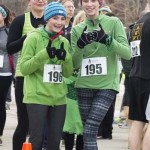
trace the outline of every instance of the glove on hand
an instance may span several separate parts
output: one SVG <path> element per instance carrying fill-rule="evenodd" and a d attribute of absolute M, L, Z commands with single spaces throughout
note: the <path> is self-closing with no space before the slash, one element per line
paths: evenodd
<path fill-rule="evenodd" d="M 55 58 L 56 50 L 56 48 L 55 47 L 51 47 L 52 42 L 50 41 L 49 40 L 48 46 L 46 48 L 48 54 L 50 58 Z"/>
<path fill-rule="evenodd" d="M 83 48 L 87 45 L 91 43 L 93 41 L 91 39 L 92 33 L 88 33 L 88 31 L 86 34 L 87 25 L 82 32 L 81 36 L 80 37 L 77 42 L 77 46 L 82 49 Z"/>
<path fill-rule="evenodd" d="M 111 36 L 108 36 L 103 29 L 100 23 L 99 25 L 100 29 L 99 30 L 95 30 L 92 32 L 93 36 L 93 40 L 97 42 L 99 42 L 106 45 L 110 45 L 112 41 L 112 40 Z"/>
<path fill-rule="evenodd" d="M 60 47 L 61 48 L 56 50 L 56 55 L 59 61 L 60 60 L 65 60 L 66 56 L 66 52 L 64 48 L 64 42 L 62 42 Z"/>

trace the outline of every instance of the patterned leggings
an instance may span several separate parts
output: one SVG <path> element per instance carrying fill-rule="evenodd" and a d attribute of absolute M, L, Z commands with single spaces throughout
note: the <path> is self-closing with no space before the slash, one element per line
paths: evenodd
<path fill-rule="evenodd" d="M 115 97 L 117 92 L 113 90 L 106 90 L 88 89 L 78 88 L 77 90 L 79 107 L 83 124 L 84 128 L 83 135 L 84 146 L 84 150 L 98 150 L 97 141 L 97 135 L 99 126 L 101 123 L 107 112 Z"/>

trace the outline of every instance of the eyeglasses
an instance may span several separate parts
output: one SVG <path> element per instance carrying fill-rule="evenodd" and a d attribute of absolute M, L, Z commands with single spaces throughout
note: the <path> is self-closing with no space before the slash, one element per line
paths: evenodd
<path fill-rule="evenodd" d="M 73 9 L 74 11 L 75 7 L 73 6 L 63 6 L 67 9 Z"/>
<path fill-rule="evenodd" d="M 47 0 L 33 0 L 36 2 L 42 2 L 40 1 L 44 2 L 47 2 Z"/>

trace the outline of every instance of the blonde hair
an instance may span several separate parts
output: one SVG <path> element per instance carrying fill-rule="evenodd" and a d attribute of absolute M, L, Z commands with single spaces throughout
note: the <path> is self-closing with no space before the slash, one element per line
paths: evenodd
<path fill-rule="evenodd" d="M 59 2 L 63 4 L 68 1 L 72 2 L 74 5 L 74 1 L 72 0 L 59 0 Z"/>
<path fill-rule="evenodd" d="M 77 25 L 78 24 L 83 21 L 84 21 L 84 20 L 86 16 L 85 12 L 82 10 L 80 11 L 79 11 L 77 15 L 76 15 L 74 19 L 73 26 Z"/>

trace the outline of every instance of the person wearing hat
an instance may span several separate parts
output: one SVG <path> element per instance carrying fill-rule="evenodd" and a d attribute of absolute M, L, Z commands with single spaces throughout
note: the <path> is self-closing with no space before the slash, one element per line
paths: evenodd
<path fill-rule="evenodd" d="M 39 28 L 31 32 L 24 41 L 20 66 L 21 73 L 25 76 L 24 83 L 24 97 L 23 102 L 26 103 L 29 120 L 29 128 L 30 138 L 29 140 L 32 144 L 32 150 L 38 150 L 42 149 L 42 146 L 44 134 L 45 122 L 47 122 L 47 150 L 58 150 L 61 138 L 65 118 L 66 110 L 66 101 L 67 87 L 62 77 L 68 77 L 72 75 L 73 71 L 72 57 L 69 52 L 70 50 L 70 45 L 67 39 L 61 35 L 62 33 L 61 31 L 65 24 L 66 16 L 66 12 L 64 7 L 61 3 L 57 2 L 51 2 L 46 6 L 44 14 L 44 18 L 46 25 Z"/>
<path fill-rule="evenodd" d="M 73 57 L 73 62 L 74 68 L 79 69 L 79 73 L 75 85 L 77 91 L 79 108 L 83 125 L 83 141 L 84 145 L 83 150 L 98 150 L 97 141 L 97 135 L 99 126 L 109 109 L 115 98 L 115 97 L 119 90 L 119 82 L 120 76 L 118 62 L 119 57 L 129 60 L 131 57 L 131 51 L 127 40 L 125 31 L 123 25 L 120 20 L 116 17 L 110 17 L 101 13 L 99 9 L 102 5 L 102 0 L 80 0 L 82 8 L 85 12 L 86 16 L 85 20 L 72 28 L 71 33 L 71 46 L 74 52 Z"/>
<path fill-rule="evenodd" d="M 16 16 L 16 17 L 13 21 L 10 27 L 8 38 L 7 46 L 7 50 L 9 54 L 16 54 L 18 58 L 17 61 L 15 73 L 15 98 L 17 110 L 17 116 L 18 122 L 15 130 L 13 136 L 12 145 L 13 143 L 12 150 L 21 150 L 22 148 L 22 144 L 25 142 L 27 134 L 28 134 L 29 123 L 28 122 L 28 118 L 26 106 L 23 102 L 23 95 L 24 97 L 23 91 L 24 77 L 20 70 L 20 62 L 22 51 L 23 42 L 27 36 L 28 33 L 36 28 L 45 24 L 44 17 L 44 10 L 46 6 L 47 2 L 47 0 L 28 0 L 28 6 L 29 10 L 27 13 Z"/>
<path fill-rule="evenodd" d="M 13 17 L 13 13 L 7 6 L 0 4 L 0 86 L 1 84 L 0 89 L 0 146 L 4 144 L 3 143 L 2 138 L 5 125 L 6 119 L 6 113 L 5 102 L 10 85 L 11 87 L 12 77 L 12 72 L 10 63 L 9 58 L 7 51 L 6 45 L 7 43 L 8 34 L 9 30 L 9 27 L 12 21 Z"/>

